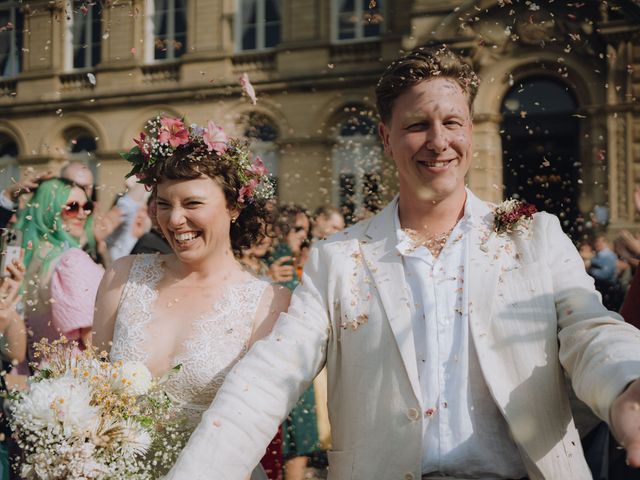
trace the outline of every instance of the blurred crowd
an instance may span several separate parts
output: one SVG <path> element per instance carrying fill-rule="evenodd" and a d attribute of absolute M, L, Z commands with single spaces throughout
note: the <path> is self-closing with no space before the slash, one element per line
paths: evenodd
<path fill-rule="evenodd" d="M 56 177 L 53 172 L 26 172 L 21 180 L 0 191 L 0 225 L 3 243 L 2 279 L 0 285 L 0 347 L 3 363 L 2 389 L 25 388 L 31 363 L 35 361 L 32 345 L 43 338 L 54 339 L 62 335 L 78 343 L 78 349 L 84 349 L 90 339 L 96 292 L 105 269 L 118 258 L 131 254 L 148 253 L 170 253 L 171 249 L 153 222 L 155 208 L 149 193 L 143 186 L 128 179 L 112 205 L 98 205 L 93 173 L 84 163 L 72 162 L 63 167 Z M 302 272 L 309 250 L 313 243 L 345 228 L 344 216 L 338 209 L 328 206 L 319 208 L 313 213 L 298 205 L 278 205 L 272 203 L 269 219 L 263 226 L 265 235 L 258 243 L 235 254 L 244 268 L 258 276 L 293 290 L 302 280 Z M 327 464 L 325 452 L 329 447 L 330 433 L 326 402 L 326 374 L 322 372 L 300 400 L 278 432 L 262 462 L 270 478 L 292 480 L 322 477 Z M 5 441 L 0 443 L 3 478 L 9 478 L 10 431 L 4 424 Z M 11 256 L 11 247 L 23 247 L 21 256 Z"/>
<path fill-rule="evenodd" d="M 594 278 L 595 286 L 602 296 L 604 305 L 610 310 L 616 311 L 620 310 L 640 264 L 640 232 L 633 233 L 623 228 L 614 238 L 602 233 L 596 234 L 592 239 L 581 242 L 578 247 L 588 273 Z M 640 186 L 634 191 L 634 201 L 636 210 L 640 213 Z M 594 222 L 597 228 L 599 222 Z M 634 325 L 640 328 L 640 323 Z M 627 321 L 632 320 L 626 317 Z"/>

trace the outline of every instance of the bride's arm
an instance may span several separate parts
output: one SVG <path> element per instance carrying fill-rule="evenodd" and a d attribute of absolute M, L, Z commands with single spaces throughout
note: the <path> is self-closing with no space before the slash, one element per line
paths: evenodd
<path fill-rule="evenodd" d="M 281 313 L 286 311 L 289 305 L 291 297 L 291 292 L 288 288 L 277 285 L 271 285 L 266 288 L 260 300 L 253 326 L 249 346 L 251 346 L 257 341 L 268 335 L 274 327 L 276 321 Z"/>
<path fill-rule="evenodd" d="M 135 257 L 133 256 L 128 256 L 117 260 L 111 266 L 105 273 L 97 292 L 95 310 L 93 324 L 93 333 L 90 339 L 94 345 L 100 350 L 110 351 L 116 317 L 120 299 L 127 281 L 131 266 Z"/>

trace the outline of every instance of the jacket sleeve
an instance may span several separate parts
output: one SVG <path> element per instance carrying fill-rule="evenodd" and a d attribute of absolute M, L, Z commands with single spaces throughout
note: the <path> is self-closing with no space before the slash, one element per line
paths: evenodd
<path fill-rule="evenodd" d="M 77 329 L 91 327 L 93 323 L 94 307 L 98 287 L 104 273 L 103 268 L 95 263 L 86 253 L 76 247 L 67 251 L 61 255 L 52 273 L 51 282 L 52 314 L 52 322 L 54 327 L 63 334 L 70 332 Z"/>
<path fill-rule="evenodd" d="M 602 419 L 609 422 L 609 410 L 614 399 L 623 391 L 627 384 L 640 377 L 640 331 L 624 322 L 618 314 L 605 309 L 601 302 L 601 297 L 594 287 L 594 281 L 585 271 L 583 262 L 571 241 L 562 231 L 557 216 L 543 215 L 546 220 L 540 227 L 543 251 L 547 252 L 547 265 L 551 269 L 559 333 L 559 359 L 571 379 L 576 395 L 583 401 Z"/>
<path fill-rule="evenodd" d="M 210 407 L 205 414 L 166 480 L 225 479 L 244 480 L 259 461 L 282 421 L 324 365 L 330 328 L 326 294 L 327 284 L 327 267 L 320 260 L 319 247 L 314 247 L 306 264 L 302 284 L 294 291 L 288 312 L 281 314 L 272 333 L 264 339 L 257 342 L 229 374 Z"/>

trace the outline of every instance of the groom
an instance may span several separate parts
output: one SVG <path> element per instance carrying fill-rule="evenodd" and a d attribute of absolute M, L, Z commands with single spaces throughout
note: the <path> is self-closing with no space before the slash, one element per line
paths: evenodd
<path fill-rule="evenodd" d="M 379 129 L 386 153 L 395 161 L 400 181 L 399 195 L 380 214 L 330 238 L 312 250 L 300 287 L 295 291 L 288 313 L 282 315 L 269 338 L 256 344 L 229 376 L 168 478 L 173 480 L 244 479 L 258 462 L 279 424 L 323 366 L 328 370 L 328 400 L 334 450 L 329 452 L 329 480 L 462 478 L 501 479 L 590 479 L 566 394 L 564 372 L 570 376 L 577 395 L 611 425 L 633 465 L 640 465 L 640 332 L 603 307 L 579 255 L 554 216 L 543 213 L 521 218 L 517 231 L 496 233 L 493 209 L 466 190 L 464 180 L 472 160 L 472 105 L 479 81 L 471 69 L 447 49 L 419 49 L 391 64 L 375 88 L 381 123 Z"/>

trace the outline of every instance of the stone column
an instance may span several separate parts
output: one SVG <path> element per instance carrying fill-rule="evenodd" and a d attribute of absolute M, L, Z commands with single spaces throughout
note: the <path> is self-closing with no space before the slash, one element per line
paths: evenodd
<path fill-rule="evenodd" d="M 503 118 L 498 114 L 478 114 L 474 119 L 473 137 L 474 153 L 467 179 L 470 189 L 483 200 L 500 203 L 503 199 L 503 172 L 502 149 L 500 133 L 500 124 Z"/>

